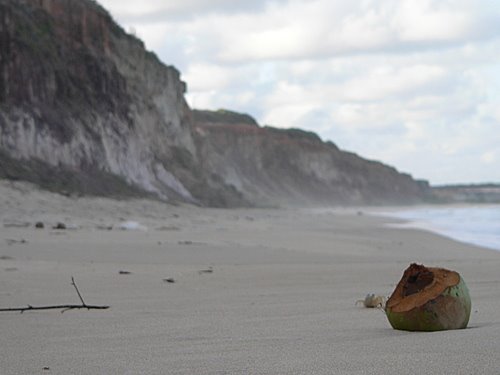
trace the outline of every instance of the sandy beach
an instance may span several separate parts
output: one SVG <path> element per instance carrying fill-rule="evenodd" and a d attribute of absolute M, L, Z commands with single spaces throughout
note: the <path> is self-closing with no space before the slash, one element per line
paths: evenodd
<path fill-rule="evenodd" d="M 358 213 L 359 209 L 327 210 L 297 209 L 204 209 L 188 206 L 175 206 L 147 200 L 122 201 L 100 198 L 72 198 L 40 191 L 27 184 L 0 182 L 0 308 L 80 303 L 71 282 L 73 276 L 87 304 L 112 306 L 107 310 L 55 310 L 0 313 L 0 374 L 9 374 L 500 374 L 500 253 L 465 244 L 422 230 L 397 228 L 385 225 L 395 220 Z M 414 333 L 392 330 L 383 311 L 354 305 L 368 293 L 390 295 L 405 269 L 412 261 L 459 271 L 469 288 L 473 304 L 469 328 L 461 330 L 427 333 Z M 52 229 L 59 221 L 67 226 L 65 230 Z M 35 222 L 44 222 L 44 229 L 35 229 Z"/>

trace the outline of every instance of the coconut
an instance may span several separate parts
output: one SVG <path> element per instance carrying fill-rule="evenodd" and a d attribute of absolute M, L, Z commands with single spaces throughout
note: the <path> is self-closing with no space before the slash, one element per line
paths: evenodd
<path fill-rule="evenodd" d="M 422 265 L 412 264 L 404 271 L 403 277 L 386 303 L 385 311 L 391 325 L 394 329 L 412 331 L 434 331 L 466 328 L 469 320 L 471 308 L 471 302 L 468 289 L 462 277 L 456 272 L 441 268 L 428 268 Z"/>

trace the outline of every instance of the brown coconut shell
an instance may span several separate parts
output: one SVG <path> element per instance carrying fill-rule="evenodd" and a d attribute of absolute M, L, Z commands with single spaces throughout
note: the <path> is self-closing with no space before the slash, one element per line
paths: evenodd
<path fill-rule="evenodd" d="M 424 266 L 413 263 L 405 271 L 401 280 L 387 302 L 386 308 L 396 313 L 406 312 L 419 307 L 434 299 L 443 293 L 447 288 L 452 287 L 460 283 L 460 275 L 456 272 L 441 268 L 428 268 Z"/>

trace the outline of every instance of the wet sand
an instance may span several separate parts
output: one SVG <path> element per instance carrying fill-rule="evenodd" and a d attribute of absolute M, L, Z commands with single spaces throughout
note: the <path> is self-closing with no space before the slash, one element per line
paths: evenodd
<path fill-rule="evenodd" d="M 0 374 L 404 374 L 498 374 L 500 370 L 500 253 L 460 243 L 426 231 L 386 226 L 392 219 L 357 214 L 357 209 L 332 210 L 280 209 L 203 209 L 187 206 L 175 206 L 144 200 L 120 201 L 98 198 L 70 198 L 37 190 L 26 184 L 0 182 L 0 308 L 80 303 L 70 280 L 74 277 L 86 303 L 112 306 L 107 310 L 55 310 L 0 313 Z M 410 261 L 457 270 L 467 282 L 473 303 L 469 329 L 429 333 L 411 333 L 392 330 L 383 311 L 356 306 L 355 302 L 369 293 L 389 296 Z M 67 230 L 51 229 L 59 222 L 65 223 Z M 43 230 L 33 227 L 39 221 L 44 223 Z"/>

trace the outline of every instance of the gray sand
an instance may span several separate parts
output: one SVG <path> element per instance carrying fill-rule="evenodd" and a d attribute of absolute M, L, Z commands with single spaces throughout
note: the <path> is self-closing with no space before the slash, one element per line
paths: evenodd
<path fill-rule="evenodd" d="M 390 220 L 367 215 L 357 216 L 355 210 L 221 210 L 178 207 L 147 201 L 128 202 L 94 198 L 74 199 L 38 191 L 27 185 L 1 182 L 0 187 L 0 307 L 80 303 L 70 281 L 73 275 L 87 304 L 111 305 L 110 310 L 30 311 L 23 313 L 0 313 L 0 374 L 420 374 L 500 374 L 500 253 L 464 244 L 424 231 L 384 226 Z M 474 303 L 469 329 L 430 333 L 411 333 L 392 330 L 382 311 L 354 305 L 369 292 L 389 296 L 405 269 L 412 261 L 458 270 L 467 282 Z M 120 230 L 119 226 L 134 227 L 133 220 L 148 229 Z M 51 230 L 57 222 L 65 222 L 69 230 Z M 36 221 L 45 222 L 45 229 L 34 229 Z"/>

